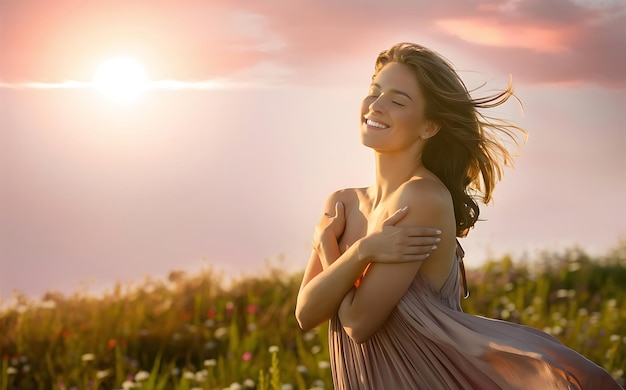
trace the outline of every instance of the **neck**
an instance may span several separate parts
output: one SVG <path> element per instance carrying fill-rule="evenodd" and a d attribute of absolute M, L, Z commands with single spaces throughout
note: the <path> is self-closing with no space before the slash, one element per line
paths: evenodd
<path fill-rule="evenodd" d="M 412 177 L 419 173 L 420 169 L 423 167 L 421 150 L 417 151 L 411 149 L 403 151 L 391 153 L 387 153 L 375 152 L 376 168 L 376 178 L 374 207 L 384 200 L 391 194 Z"/>

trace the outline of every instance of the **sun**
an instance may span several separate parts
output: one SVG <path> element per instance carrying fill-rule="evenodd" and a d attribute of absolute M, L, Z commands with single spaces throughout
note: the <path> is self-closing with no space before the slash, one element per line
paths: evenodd
<path fill-rule="evenodd" d="M 135 100 L 145 88 L 147 83 L 147 78 L 146 73 L 142 65 L 137 61 L 131 58 L 122 57 L 110 59 L 103 63 L 96 69 L 92 83 L 101 93 L 113 100 L 120 102 L 129 102 Z"/>

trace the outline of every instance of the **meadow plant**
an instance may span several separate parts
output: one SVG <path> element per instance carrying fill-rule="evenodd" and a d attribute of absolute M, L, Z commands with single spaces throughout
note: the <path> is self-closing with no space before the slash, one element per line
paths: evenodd
<path fill-rule="evenodd" d="M 222 274 L 206 269 L 195 274 L 173 271 L 166 280 L 147 279 L 131 286 L 118 284 L 113 290 L 96 297 L 80 292 L 67 296 L 51 291 L 37 301 L 16 292 L 9 302 L 0 302 L 0 390 L 17 389 L 93 390 L 104 389 L 160 389 L 189 390 L 212 389 L 260 389 L 283 390 L 332 389 L 326 324 L 313 331 L 301 331 L 293 315 L 301 274 L 287 274 L 278 267 L 269 265 L 266 273 L 252 277 L 241 277 L 225 285 Z M 603 256 L 591 257 L 581 250 L 572 247 L 561 252 L 539 253 L 532 261 L 514 260 L 508 256 L 486 262 L 482 267 L 468 270 L 468 284 L 473 296 L 462 304 L 466 312 L 533 326 L 550 333 L 605 368 L 624 385 L 624 369 L 626 362 L 626 242 Z"/>

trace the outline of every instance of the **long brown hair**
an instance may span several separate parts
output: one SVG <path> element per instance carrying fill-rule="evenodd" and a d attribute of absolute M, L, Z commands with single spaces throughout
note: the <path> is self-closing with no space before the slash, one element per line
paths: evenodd
<path fill-rule="evenodd" d="M 463 238 L 479 218 L 479 207 L 475 199 L 479 199 L 485 204 L 490 201 L 496 183 L 501 179 L 503 166 L 512 166 L 512 156 L 507 149 L 505 141 L 509 140 L 519 147 L 518 135 L 526 136 L 526 131 L 504 120 L 483 115 L 478 109 L 492 108 L 502 104 L 512 97 L 519 101 L 514 94 L 511 80 L 505 90 L 494 94 L 479 98 L 472 98 L 465 85 L 451 64 L 440 55 L 422 46 L 411 43 L 399 43 L 380 53 L 376 61 L 374 77 L 387 63 L 395 62 L 407 65 L 413 69 L 425 99 L 425 116 L 439 125 L 440 129 L 437 134 L 427 140 L 423 151 L 422 160 L 424 166 L 438 176 L 450 191 L 453 200 L 456 222 L 456 235 Z"/>

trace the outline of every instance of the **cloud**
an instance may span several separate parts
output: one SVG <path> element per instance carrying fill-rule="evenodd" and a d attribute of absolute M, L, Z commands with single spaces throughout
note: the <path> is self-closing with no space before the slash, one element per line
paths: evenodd
<path fill-rule="evenodd" d="M 143 57 L 153 78 L 178 79 L 182 81 L 247 76 L 272 78 L 268 71 L 280 69 L 276 82 L 315 83 L 337 65 L 370 59 L 395 40 L 412 40 L 437 44 L 488 61 L 504 74 L 513 73 L 517 79 L 532 83 L 588 83 L 617 88 L 626 86 L 626 55 L 626 3 L 616 1 L 592 2 L 588 0 L 522 0 L 469 2 L 461 0 L 425 5 L 419 2 L 399 0 L 388 3 L 367 0 L 246 2 L 238 0 L 209 3 L 194 1 L 172 3 L 112 2 L 89 3 L 74 1 L 57 2 L 50 4 L 29 2 L 0 5 L 0 48 L 3 58 L 0 68 L 0 82 L 88 80 L 98 62 L 121 51 L 137 53 Z"/>

